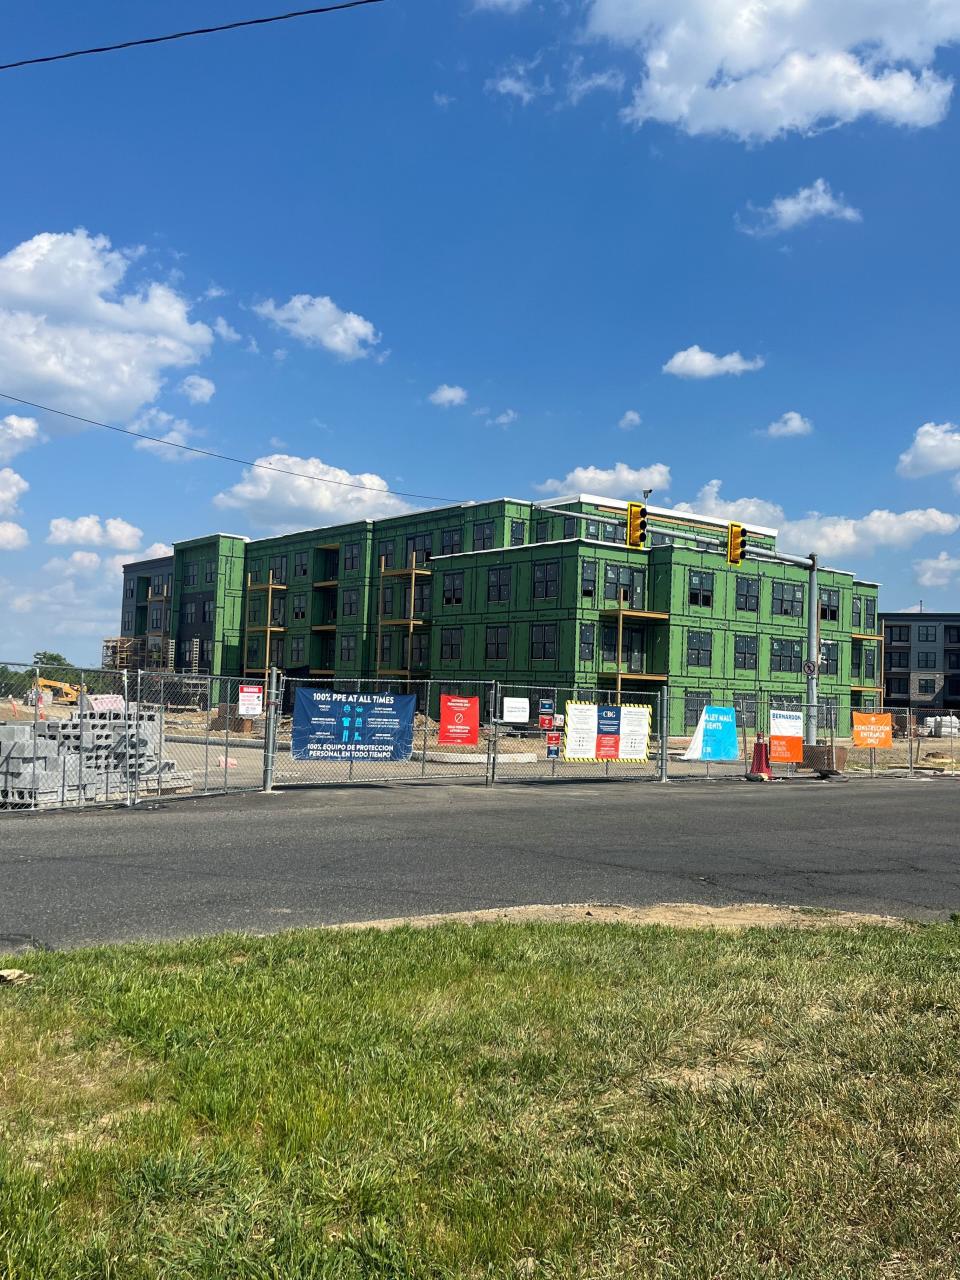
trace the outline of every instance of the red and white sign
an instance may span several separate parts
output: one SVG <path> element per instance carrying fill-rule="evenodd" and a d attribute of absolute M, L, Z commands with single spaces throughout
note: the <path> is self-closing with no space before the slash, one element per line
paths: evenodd
<path fill-rule="evenodd" d="M 551 714 L 539 714 L 539 728 L 542 730 L 553 730 L 554 726 L 554 716 Z"/>
<path fill-rule="evenodd" d="M 561 744 L 561 736 L 560 732 L 548 732 L 546 736 L 546 744 L 548 748 L 559 748 Z"/>
<path fill-rule="evenodd" d="M 92 712 L 108 712 L 116 711 L 125 712 L 125 702 L 123 696 L 118 694 L 98 694 L 88 696 L 87 701 Z"/>
<path fill-rule="evenodd" d="M 263 685 L 248 685 L 240 684 L 238 698 L 238 715 L 242 718 L 251 718 L 260 716 L 263 712 Z"/>
<path fill-rule="evenodd" d="M 769 764 L 802 763 L 803 757 L 803 713 L 771 709 L 770 715 Z"/>
<path fill-rule="evenodd" d="M 465 697 L 449 695 L 441 695 L 440 704 L 440 723 L 438 744 L 445 745 L 477 746 L 479 741 L 479 697 Z"/>

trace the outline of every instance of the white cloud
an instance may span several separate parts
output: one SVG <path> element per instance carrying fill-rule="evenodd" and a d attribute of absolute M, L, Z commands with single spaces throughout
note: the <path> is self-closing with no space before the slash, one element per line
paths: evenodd
<path fill-rule="evenodd" d="M 227 320 L 222 316 L 217 316 L 213 323 L 213 329 L 217 336 L 223 340 L 229 342 L 236 342 L 241 340 L 241 336 L 239 332 L 231 326 Z"/>
<path fill-rule="evenodd" d="M 34 633 L 36 638 L 65 636 L 74 644 L 85 638 L 96 644 L 95 652 L 99 653 L 99 638 L 116 633 L 118 620 L 118 603 L 116 580 L 104 575 L 96 576 L 85 581 L 75 576 L 58 577 L 52 585 L 22 590 L 7 584 L 0 585 L 0 599 L 9 605 L 12 614 L 42 622 L 42 629 Z M 10 623 L 16 628 L 15 619 L 9 618 Z M 28 644 L 23 651 L 28 652 L 32 646 Z M 92 643 L 87 652 L 94 652 Z M 77 658 L 75 653 L 67 655 Z"/>
<path fill-rule="evenodd" d="M 810 186 L 800 189 L 792 195 L 776 197 L 768 207 L 751 208 L 752 220 L 748 221 L 738 218 L 737 224 L 744 233 L 757 236 L 773 235 L 790 231 L 818 218 L 824 218 L 855 223 L 862 222 L 862 215 L 858 209 L 847 203 L 842 195 L 835 196 L 827 182 L 820 177 Z"/>
<path fill-rule="evenodd" d="M 898 475 L 910 478 L 918 478 L 946 471 L 960 471 L 960 427 L 950 422 L 939 424 L 930 422 L 919 427 L 909 448 L 900 455 L 897 466 Z"/>
<path fill-rule="evenodd" d="M 189 319 L 189 302 L 168 284 L 152 280 L 120 292 L 138 252 L 114 250 L 106 236 L 92 236 L 82 228 L 69 233 L 43 233 L 19 244 L 0 259 L 0 385 L 15 383 L 25 397 L 86 416 L 125 418 L 156 398 L 167 370 L 197 363 L 209 350 L 214 336 L 206 325 Z"/>
<path fill-rule="evenodd" d="M 0 521 L 0 550 L 7 551 L 14 551 L 26 548 L 29 544 L 29 539 L 26 529 L 12 521 Z"/>
<path fill-rule="evenodd" d="M 927 535 L 946 536 L 960 530 L 960 516 L 933 508 L 895 512 L 884 509 L 876 509 L 861 517 L 849 517 L 811 512 L 799 519 L 788 519 L 781 505 L 758 498 L 723 499 L 720 480 L 711 480 L 702 488 L 693 502 L 677 504 L 675 510 L 779 528 L 778 546 L 782 550 L 803 554 L 814 552 L 823 556 L 842 557 L 871 554 L 881 548 L 904 549 Z"/>
<path fill-rule="evenodd" d="M 516 12 L 525 7 L 531 0 L 474 0 L 474 8 L 478 10 L 488 10 L 495 11 Z"/>
<path fill-rule="evenodd" d="M 139 433 L 154 438 L 137 441 L 134 448 L 153 454 L 166 463 L 179 464 L 197 460 L 198 456 L 175 446 L 189 444 L 196 431 L 186 420 L 176 418 L 168 412 L 153 407 L 139 416 L 131 425 L 130 429 Z"/>
<path fill-rule="evenodd" d="M 947 114 L 953 83 L 933 68 L 936 51 L 960 39 L 960 8 L 951 0 L 857 0 L 765 0 L 586 0 L 588 33 L 634 50 L 642 64 L 642 78 L 621 118 L 638 127 L 651 120 L 672 124 L 691 134 L 728 133 L 744 140 L 767 140 L 790 131 L 805 132 L 870 116 L 888 124 L 921 127 L 937 124 Z"/>
<path fill-rule="evenodd" d="M 638 411 L 629 408 L 622 416 L 618 422 L 618 428 L 627 432 L 640 426 L 642 421 L 641 416 Z"/>
<path fill-rule="evenodd" d="M 572 105 L 577 105 L 586 96 L 597 91 L 607 91 L 616 94 L 622 93 L 625 86 L 625 77 L 622 71 L 612 68 L 588 74 L 583 73 L 583 59 L 577 56 L 571 64 L 567 85 L 567 97 Z"/>
<path fill-rule="evenodd" d="M 755 371 L 764 367 L 765 361 L 761 356 L 750 359 L 744 358 L 739 351 L 720 356 L 704 350 L 697 344 L 676 353 L 663 366 L 663 372 L 679 377 L 694 379 L 705 379 L 729 374 L 738 376 L 746 372 Z"/>
<path fill-rule="evenodd" d="M 174 550 L 172 545 L 158 541 L 151 544 L 138 554 L 144 560 L 148 559 L 166 557 L 172 555 Z"/>
<path fill-rule="evenodd" d="M 441 109 L 445 109 L 456 102 L 456 98 L 450 95 L 438 91 L 434 91 L 433 96 L 433 100 L 434 104 Z"/>
<path fill-rule="evenodd" d="M 119 517 L 107 518 L 102 521 L 99 515 L 87 515 L 74 519 L 60 517 L 50 520 L 48 544 L 106 547 L 132 551 L 138 547 L 142 538 L 142 530 Z"/>
<path fill-rule="evenodd" d="M 256 313 L 307 346 L 324 348 L 344 360 L 355 360 L 367 356 L 380 339 L 372 323 L 356 313 L 342 311 L 330 297 L 298 294 L 279 306 L 271 298 L 253 308 Z"/>
<path fill-rule="evenodd" d="M 951 557 L 947 551 L 941 551 L 937 557 L 914 561 L 914 567 L 917 583 L 924 587 L 937 588 L 950 586 L 954 581 L 960 580 L 960 557 Z"/>
<path fill-rule="evenodd" d="M 37 419 L 11 414 L 0 420 L 0 462 L 10 461 L 13 457 L 38 443 L 41 439 Z"/>
<path fill-rule="evenodd" d="M 671 482 L 670 467 L 659 462 L 637 470 L 622 462 L 617 462 L 612 468 L 606 469 L 591 466 L 579 467 L 572 470 L 562 479 L 549 479 L 533 486 L 538 492 L 550 494 L 591 493 L 599 496 L 618 497 L 632 497 L 640 495 L 646 489 L 661 491 L 669 489 Z"/>
<path fill-rule="evenodd" d="M 213 497 L 214 505 L 222 509 L 241 510 L 255 526 L 277 532 L 398 515 L 411 510 L 407 503 L 388 492 L 387 482 L 375 473 L 352 474 L 343 469 L 328 465 L 318 458 L 277 453 L 255 459 L 261 466 L 280 470 L 246 469 L 239 483 Z"/>
<path fill-rule="evenodd" d="M 469 394 L 462 386 L 445 384 L 439 385 L 427 398 L 434 405 L 445 408 L 460 406 L 466 403 Z"/>
<path fill-rule="evenodd" d="M 215 283 L 212 283 L 204 292 L 203 297 L 207 300 L 214 300 L 226 296 L 227 290 Z"/>
<path fill-rule="evenodd" d="M 761 434 L 773 439 L 807 436 L 813 432 L 813 425 L 811 421 L 795 411 L 788 411 L 775 421 L 770 423 Z"/>
<path fill-rule="evenodd" d="M 58 557 L 51 558 L 43 567 L 44 571 L 66 576 L 89 576 L 100 570 L 102 563 L 100 555 L 96 552 L 77 550 L 66 558 Z"/>
<path fill-rule="evenodd" d="M 487 425 L 493 425 L 503 427 L 507 427 L 517 420 L 519 415 L 514 409 L 508 409 L 493 417 L 487 419 Z"/>
<path fill-rule="evenodd" d="M 15 514 L 21 497 L 30 487 L 28 482 L 10 467 L 2 467 L 0 471 L 0 515 L 11 515 Z"/>
<path fill-rule="evenodd" d="M 545 75 L 537 84 L 530 74 L 540 65 L 541 55 L 535 58 L 528 61 L 515 60 L 496 75 L 485 82 L 486 92 L 517 99 L 524 107 L 537 98 L 552 94 L 553 90 L 549 77 Z"/>
<path fill-rule="evenodd" d="M 183 380 L 179 389 L 192 403 L 208 403 L 216 392 L 216 386 L 213 381 L 200 375 L 192 374 Z"/>

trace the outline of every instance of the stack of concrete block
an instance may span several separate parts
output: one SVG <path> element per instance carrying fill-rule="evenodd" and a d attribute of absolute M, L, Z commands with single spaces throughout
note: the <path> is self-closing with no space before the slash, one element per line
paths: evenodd
<path fill-rule="evenodd" d="M 0 808 L 47 808 L 126 799 L 142 789 L 152 794 L 188 788 L 193 784 L 192 772 L 178 771 L 173 759 L 161 759 L 161 727 L 158 713 L 130 706 L 127 712 L 76 710 L 68 718 L 27 723 L 0 723 Z"/>

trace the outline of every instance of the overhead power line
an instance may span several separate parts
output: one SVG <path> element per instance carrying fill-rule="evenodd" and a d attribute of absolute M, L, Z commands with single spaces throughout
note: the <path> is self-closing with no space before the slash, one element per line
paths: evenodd
<path fill-rule="evenodd" d="M 356 481 L 345 481 L 300 472 L 189 445 L 167 440 L 57 409 L 0 391 L 0 398 L 28 407 L 129 437 L 137 441 L 145 441 L 208 458 L 229 462 L 275 474 L 284 475 L 320 483 L 362 490 L 377 494 L 409 498 L 452 505 L 457 505 L 467 500 L 460 498 L 443 497 L 382 488 Z"/>
<path fill-rule="evenodd" d="M 314 16 L 384 2 L 384 0 L 343 0 L 343 2 L 329 5 L 298 10 L 276 15 L 244 20 L 213 26 L 188 30 L 152 37 L 139 38 L 119 43 L 75 50 L 61 53 L 24 59 L 6 64 L 0 64 L 0 72 L 28 66 L 54 62 L 137 47 L 157 44 L 248 27 L 259 26 L 310 16 Z"/>

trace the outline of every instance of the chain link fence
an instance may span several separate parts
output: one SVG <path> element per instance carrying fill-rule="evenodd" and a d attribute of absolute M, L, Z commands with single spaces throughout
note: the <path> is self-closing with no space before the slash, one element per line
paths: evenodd
<path fill-rule="evenodd" d="M 260 789 L 263 780 L 265 716 L 240 717 L 240 680 L 235 678 L 4 663 L 0 665 L 0 810 L 38 810 L 118 804 L 131 805 L 152 799 Z"/>

